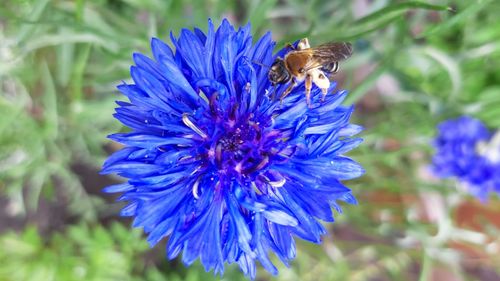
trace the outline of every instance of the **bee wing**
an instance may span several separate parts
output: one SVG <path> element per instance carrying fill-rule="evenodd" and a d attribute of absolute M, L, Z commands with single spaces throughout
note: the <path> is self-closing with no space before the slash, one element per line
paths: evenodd
<path fill-rule="evenodd" d="M 307 72 L 311 70 L 320 68 L 324 65 L 319 60 L 315 60 L 314 58 L 308 62 L 304 67 L 305 72 Z"/>
<path fill-rule="evenodd" d="M 312 48 L 313 54 L 313 60 L 321 64 L 325 64 L 333 62 L 336 62 L 344 60 L 348 58 L 352 55 L 352 45 L 347 42 L 332 42 L 324 44 Z"/>
<path fill-rule="evenodd" d="M 347 42 L 332 42 L 324 44 L 308 49 L 297 51 L 295 52 L 306 53 L 311 54 L 311 58 L 308 63 L 304 67 L 305 71 L 309 71 L 318 68 L 331 63 L 338 62 L 344 60 L 348 58 L 352 55 L 352 45 Z"/>

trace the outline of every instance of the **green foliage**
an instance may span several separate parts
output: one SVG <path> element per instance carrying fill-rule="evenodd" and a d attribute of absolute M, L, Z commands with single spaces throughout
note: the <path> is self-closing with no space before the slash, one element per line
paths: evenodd
<path fill-rule="evenodd" d="M 20 236 L 14 233 L 5 234 L 0 239 L 2 250 L 0 254 L 0 262 L 2 266 L 0 270 L 0 280 L 11 280 L 15 281 L 32 280 L 66 280 L 70 281 L 77 280 L 134 280 L 132 275 L 144 271 L 144 265 L 140 257 L 148 247 L 145 241 L 141 239 L 140 231 L 133 231 L 115 222 L 108 230 L 101 226 L 91 227 L 84 225 L 72 226 L 63 233 L 56 233 L 48 241 L 44 241 L 33 227 L 28 227 Z"/>
<path fill-rule="evenodd" d="M 464 200 L 452 186 L 432 180 L 423 172 L 429 161 L 430 140 L 439 121 L 464 114 L 478 117 L 492 128 L 500 128 L 500 22 L 498 18 L 500 2 L 492 0 L 431 1 L 265 0 L 252 1 L 190 0 L 75 0 L 10 0 L 2 2 L 0 9 L 0 197 L 7 197 L 25 210 L 36 209 L 41 196 L 53 201 L 66 199 L 77 224 L 41 239 L 36 229 L 30 226 L 19 236 L 11 232 L 0 237 L 0 280 L 220 280 L 197 264 L 188 269 L 176 262 L 168 262 L 147 248 L 138 232 L 118 224 L 102 227 L 103 197 L 89 194 L 90 188 L 74 167 L 83 165 L 97 172 L 106 155 L 117 148 L 104 138 L 108 133 L 119 131 L 121 127 L 112 117 L 115 99 L 121 99 L 114 87 L 127 78 L 132 52 L 149 53 L 149 37 L 167 38 L 170 31 L 177 34 L 181 28 L 204 27 L 209 16 L 217 23 L 225 16 L 236 24 L 251 22 L 257 36 L 271 29 L 280 47 L 307 35 L 313 45 L 333 40 L 349 40 L 355 44 L 355 55 L 343 65 L 339 79 L 343 87 L 351 91 L 346 103 L 359 102 L 356 121 L 366 127 L 364 144 L 350 155 L 362 163 L 368 172 L 363 178 L 349 184 L 360 201 L 359 206 L 345 206 L 346 213 L 338 216 L 332 234 L 321 247 L 299 242 L 298 257 L 289 269 L 282 266 L 277 280 L 426 280 L 434 267 L 445 268 L 467 281 L 480 278 L 463 267 L 462 253 L 449 245 L 450 241 L 467 243 L 489 258 L 483 263 L 490 271 L 500 273 L 490 262 L 494 260 L 494 246 L 486 246 L 485 237 L 498 237 L 498 229 L 491 227 L 476 232 L 459 225 L 453 217 L 458 203 Z M 432 213 L 439 213 L 439 219 L 425 221 L 420 214 L 430 211 L 424 205 L 431 200 L 442 200 Z M 236 267 L 230 266 L 223 280 L 244 280 Z M 265 272 L 258 272 L 264 281 L 270 278 Z M 154 254 L 151 260 L 145 257 L 146 252 Z"/>

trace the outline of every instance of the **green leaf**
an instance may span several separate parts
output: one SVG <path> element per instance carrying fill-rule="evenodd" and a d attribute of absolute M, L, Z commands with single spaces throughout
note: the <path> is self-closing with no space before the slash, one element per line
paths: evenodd
<path fill-rule="evenodd" d="M 43 169 L 37 169 L 34 174 L 30 177 L 28 182 L 29 186 L 29 190 L 27 196 L 26 203 L 27 207 L 32 208 L 30 209 L 35 210 L 38 208 L 38 204 L 40 197 L 40 195 L 48 177 L 47 176 L 47 170 Z"/>
<path fill-rule="evenodd" d="M 35 22 L 42 18 L 41 17 L 47 6 L 47 4 L 51 1 L 49 0 L 40 0 L 38 1 L 33 1 L 34 5 L 33 9 L 29 12 L 28 21 Z M 33 34 L 36 30 L 38 26 L 34 24 L 24 24 L 26 25 L 21 25 L 20 29 L 17 35 L 17 42 L 22 42 L 32 37 L 32 32 Z"/>
<path fill-rule="evenodd" d="M 494 0 L 477 0 L 476 3 L 472 3 L 466 8 L 454 15 L 448 20 L 442 23 L 433 26 L 428 29 L 418 36 L 418 38 L 424 38 L 433 35 L 439 34 L 439 33 L 450 29 L 458 24 L 463 23 L 470 20 L 473 16 L 485 8 L 489 4 Z"/>
<path fill-rule="evenodd" d="M 70 43 L 85 43 L 94 44 L 112 52 L 115 53 L 120 49 L 120 47 L 117 42 L 111 41 L 104 37 L 100 35 L 94 33 L 88 32 L 78 32 L 65 30 L 57 34 L 46 34 L 35 37 L 24 45 L 22 49 L 25 54 L 29 53 L 41 48 L 58 45 Z"/>
<path fill-rule="evenodd" d="M 64 87 L 68 85 L 71 75 L 71 70 L 73 67 L 75 44 L 63 44 L 58 46 L 56 50 L 57 58 L 56 62 L 57 64 L 57 68 L 56 77 L 59 84 Z"/>
<path fill-rule="evenodd" d="M 384 74 L 387 70 L 387 65 L 383 62 L 379 65 L 353 90 L 349 94 L 345 100 L 343 104 L 353 104 L 360 100 L 373 86 L 377 82 L 378 78 Z"/>
<path fill-rule="evenodd" d="M 422 50 L 424 54 L 428 55 L 430 57 L 440 64 L 447 72 L 451 82 L 451 89 L 448 98 L 449 101 L 452 101 L 457 98 L 457 94 L 458 95 L 462 88 L 462 77 L 461 70 L 459 65 L 454 58 L 447 54 L 435 48 L 427 47 Z"/>
<path fill-rule="evenodd" d="M 500 86 L 493 86 L 488 88 L 482 92 L 479 96 L 479 101 L 480 109 L 477 113 L 476 116 L 484 122 L 491 128 L 500 128 Z"/>
<path fill-rule="evenodd" d="M 82 90 L 83 92 L 83 84 L 85 71 L 92 47 L 91 44 L 84 44 L 80 50 L 78 56 L 74 65 L 73 72 L 71 87 L 72 89 L 72 94 L 73 100 L 78 101 L 82 99 L 83 95 Z"/>
<path fill-rule="evenodd" d="M 365 36 L 365 35 L 387 26 L 391 23 L 403 18 L 403 15 L 411 9 L 421 9 L 441 11 L 451 10 L 448 6 L 434 5 L 418 1 L 407 1 L 409 2 L 391 4 L 360 19 L 346 26 L 335 27 L 329 26 L 323 31 L 313 31 L 313 37 L 320 38 L 324 36 L 332 34 L 335 40 L 342 41 L 346 41 L 351 40 Z M 339 31 L 334 34 L 331 33 L 332 27 Z"/>
<path fill-rule="evenodd" d="M 267 19 L 268 13 L 270 9 L 276 5 L 277 0 L 260 0 L 258 1 L 253 1 L 247 2 L 250 6 L 247 18 L 244 22 L 250 22 L 252 25 L 253 32 L 259 31 Z"/>
<path fill-rule="evenodd" d="M 356 24 L 364 24 L 376 21 L 384 17 L 386 17 L 393 13 L 401 14 L 406 12 L 411 9 L 421 9 L 441 11 L 452 11 L 452 7 L 440 5 L 435 5 L 424 2 L 418 1 L 405 1 L 407 2 L 391 4 L 358 20 L 357 19 Z"/>
<path fill-rule="evenodd" d="M 43 97 L 42 96 L 43 107 L 44 123 L 45 135 L 47 139 L 52 140 L 56 139 L 58 134 L 58 122 L 59 124 L 58 115 L 57 102 L 56 91 L 53 79 L 47 64 L 42 62 L 41 68 L 42 82 L 44 86 Z"/>

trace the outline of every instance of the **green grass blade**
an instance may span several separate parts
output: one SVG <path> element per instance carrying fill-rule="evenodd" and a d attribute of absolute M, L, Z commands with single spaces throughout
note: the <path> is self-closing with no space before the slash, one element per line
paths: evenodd
<path fill-rule="evenodd" d="M 435 25 L 428 29 L 418 36 L 418 38 L 424 38 L 432 35 L 439 34 L 439 33 L 450 29 L 458 24 L 465 22 L 469 20 L 476 14 L 485 8 L 489 4 L 493 1 L 491 0 L 479 0 L 478 3 L 472 4 L 463 10 L 458 12 L 457 14 L 453 16 L 448 20 L 440 24 Z"/>
<path fill-rule="evenodd" d="M 408 2 L 392 4 L 385 7 L 362 18 L 357 20 L 355 24 L 366 24 L 375 21 L 379 20 L 379 19 L 387 16 L 392 13 L 397 13 L 399 14 L 404 13 L 411 9 L 422 9 L 440 11 L 452 11 L 452 8 L 448 6 L 428 4 L 428 3 L 417 1 L 408 1 Z"/>
<path fill-rule="evenodd" d="M 38 1 L 32 1 L 34 2 L 34 6 L 30 13 L 29 14 L 28 21 L 34 22 L 38 21 L 41 17 L 47 6 L 47 4 L 51 1 L 49 0 L 42 0 Z M 22 42 L 26 40 L 27 38 L 31 37 L 30 35 L 36 30 L 37 26 L 38 25 L 22 25 L 18 33 L 16 42 Z"/>
<path fill-rule="evenodd" d="M 53 140 L 57 138 L 58 132 L 58 122 L 59 124 L 58 115 L 56 91 L 53 79 L 47 64 L 43 63 L 41 67 L 42 82 L 44 86 L 43 89 L 43 94 L 42 101 L 43 105 L 44 123 L 45 135 L 47 139 Z"/>

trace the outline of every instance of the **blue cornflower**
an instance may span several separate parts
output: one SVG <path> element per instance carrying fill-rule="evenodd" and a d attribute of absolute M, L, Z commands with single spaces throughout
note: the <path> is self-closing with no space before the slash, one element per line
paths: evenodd
<path fill-rule="evenodd" d="M 268 67 L 278 55 L 282 57 L 287 50 L 272 54 L 274 43 L 269 32 L 252 45 L 249 25 L 236 30 L 225 19 L 216 31 L 210 20 L 206 34 L 200 30 L 182 30 L 178 39 L 171 35 L 175 51 L 158 39 L 152 39 L 151 44 L 154 60 L 138 53 L 133 55 L 135 64 L 130 71 L 134 84 L 123 84 L 117 87 L 128 98 L 129 102 L 118 101 L 115 117 L 132 130 L 127 133 L 112 134 L 109 138 L 123 144 L 124 148 L 110 156 L 104 164 L 103 173 L 115 173 L 128 179 L 127 183 L 106 187 L 105 192 L 123 192 L 121 199 L 129 202 L 120 214 L 134 217 L 133 226 L 144 228 L 151 246 L 168 236 L 167 255 L 171 260 L 182 252 L 182 260 L 187 266 L 199 258 L 207 271 L 211 269 L 222 274 L 225 263 L 238 263 L 242 271 L 253 279 L 256 274 L 256 261 L 273 274 L 278 273 L 268 256 L 273 251 L 285 265 L 296 256 L 294 236 L 316 243 L 328 232 L 319 221 L 333 222 L 331 207 L 341 211 L 337 201 L 356 202 L 350 191 L 341 181 L 358 177 L 364 172 L 360 165 L 342 155 L 360 144 L 361 139 L 352 137 L 363 129 L 348 122 L 354 107 L 340 105 L 347 93 L 343 91 L 335 91 L 333 82 L 325 102 L 320 103 L 321 92 L 314 86 L 312 109 L 307 108 L 303 85 L 298 87 L 282 102 L 271 99 L 274 89 L 267 77 Z M 283 92 L 287 84 L 276 88 L 277 97 Z"/>
<path fill-rule="evenodd" d="M 438 135 L 434 141 L 436 152 L 433 158 L 433 162 L 432 169 L 435 175 L 444 178 L 455 177 L 472 194 L 484 201 L 490 192 L 500 192 L 500 132 L 493 136 L 486 126 L 479 120 L 467 116 L 463 116 L 456 119 L 445 121 L 438 125 Z"/>

